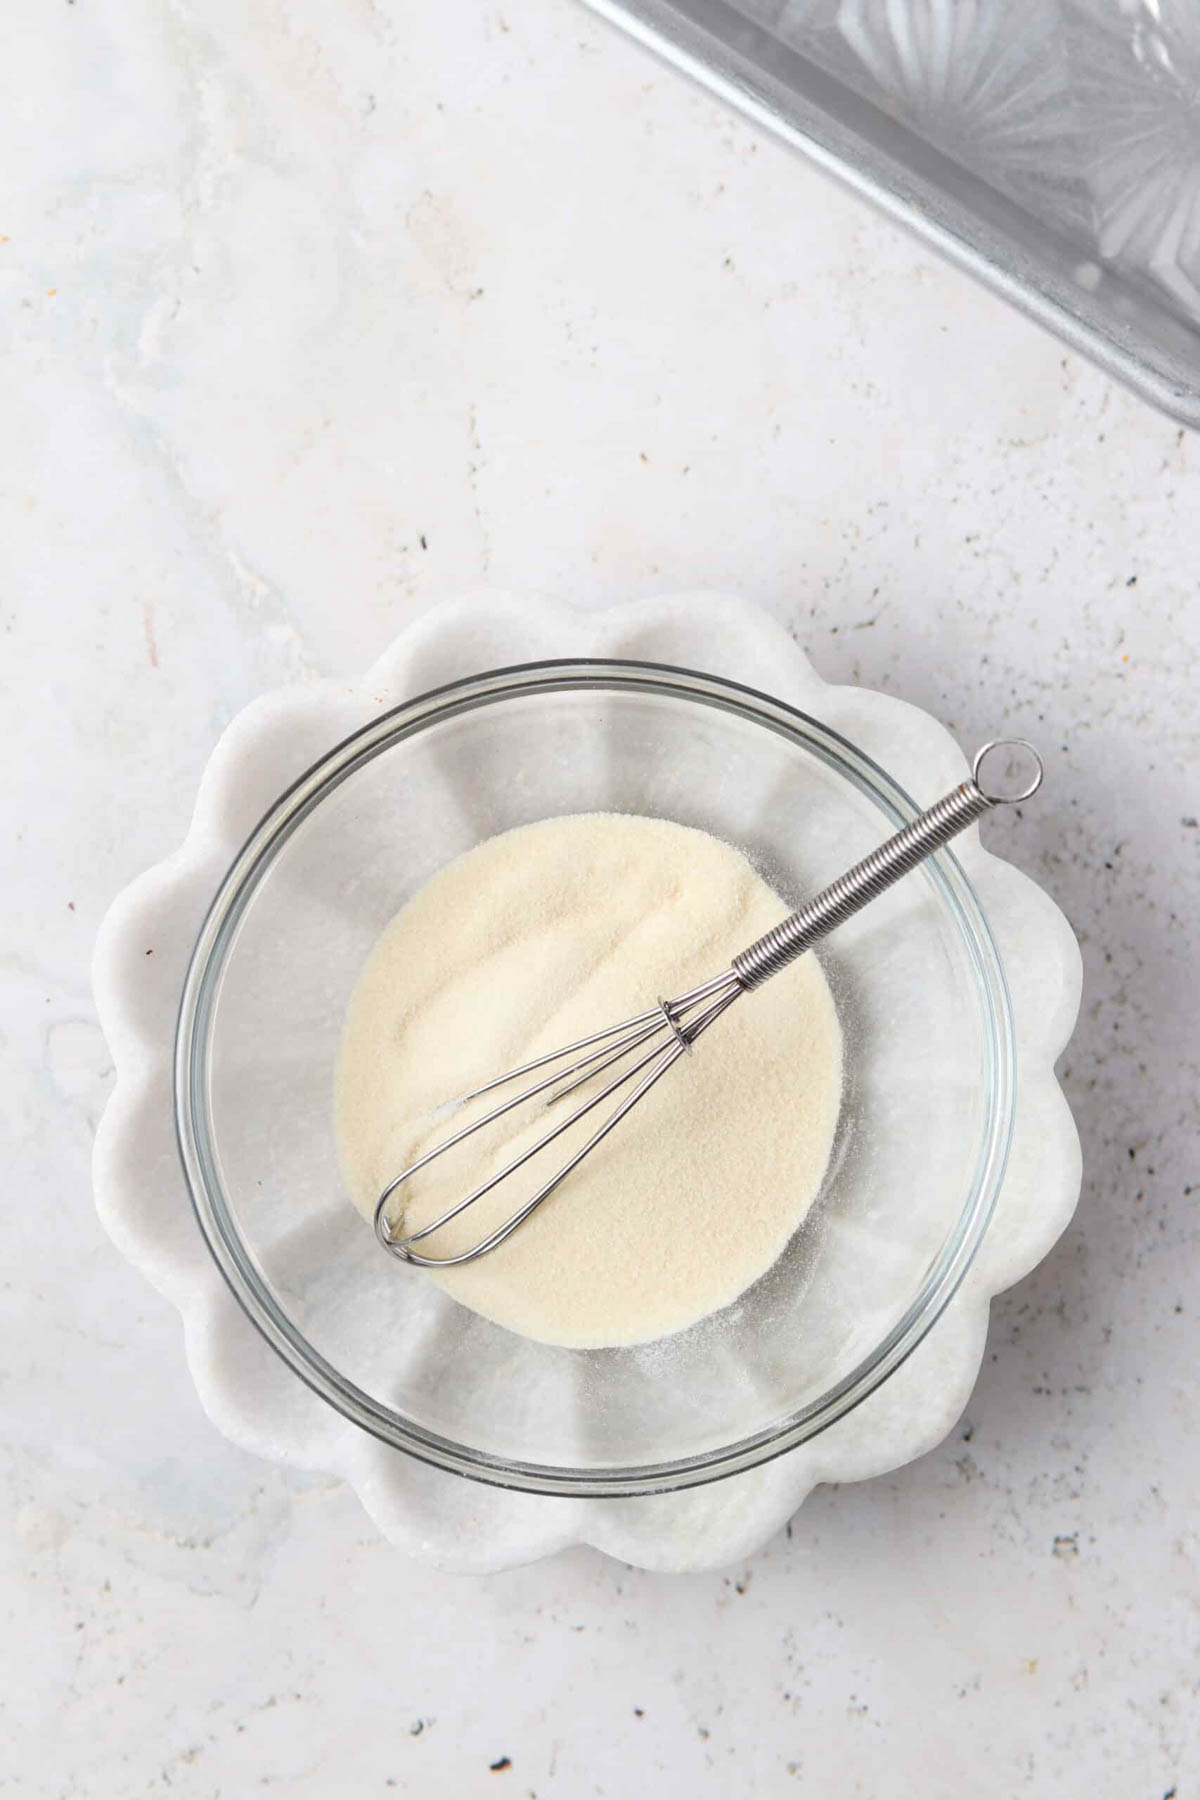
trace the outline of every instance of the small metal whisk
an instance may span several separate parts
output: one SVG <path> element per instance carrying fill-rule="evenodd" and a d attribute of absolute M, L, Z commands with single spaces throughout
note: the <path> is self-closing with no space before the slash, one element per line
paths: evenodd
<path fill-rule="evenodd" d="M 473 1262 L 506 1241 L 735 1001 L 779 972 L 993 806 L 1027 801 L 1041 785 L 1044 767 L 1035 748 L 1022 738 L 985 743 L 973 760 L 971 777 L 923 812 L 839 878 L 732 959 L 731 967 L 691 991 L 533 1060 L 478 1087 L 451 1104 L 455 1108 L 544 1070 L 551 1071 L 452 1134 L 395 1176 L 381 1192 L 374 1211 L 375 1235 L 391 1254 L 420 1267 L 442 1268 Z M 389 1200 L 419 1171 L 507 1113 L 542 1094 L 555 1104 L 639 1052 L 643 1052 L 531 1146 L 427 1225 L 408 1235 L 395 1235 L 386 1215 Z M 465 1251 L 444 1258 L 424 1254 L 413 1248 L 484 1197 L 631 1081 L 635 1083 L 584 1144 L 502 1223 Z M 1003 766 L 985 786 L 985 767 L 1003 759 Z"/>

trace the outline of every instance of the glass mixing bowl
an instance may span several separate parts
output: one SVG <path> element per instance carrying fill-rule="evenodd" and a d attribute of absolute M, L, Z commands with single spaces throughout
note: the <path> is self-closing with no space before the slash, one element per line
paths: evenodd
<path fill-rule="evenodd" d="M 524 1340 L 460 1307 L 421 1273 L 388 1257 L 342 1190 L 332 1122 L 333 1069 L 345 1007 L 369 950 L 393 914 L 446 862 L 491 835 L 551 815 L 603 809 L 671 818 L 737 844 L 791 906 L 836 876 L 919 810 L 884 771 L 827 726 L 759 693 L 705 675 L 635 662 L 537 663 L 482 675 L 422 696 L 378 718 L 331 751 L 271 807 L 229 870 L 200 933 L 184 988 L 177 1037 L 176 1104 L 180 1150 L 199 1221 L 213 1255 L 250 1318 L 296 1374 L 356 1424 L 392 1445 L 460 1475 L 539 1493 L 637 1495 L 707 1482 L 765 1461 L 820 1432 L 875 1390 L 927 1334 L 967 1270 L 989 1221 L 1004 1169 L 1013 1113 L 1013 1031 L 1001 963 L 977 899 L 954 856 L 943 850 L 828 939 L 821 952 L 844 1026 L 845 1086 L 835 1149 L 819 1199 L 780 1261 L 731 1306 L 681 1333 L 641 1347 L 579 1351 Z M 695 1053 L 720 1056 L 719 1026 Z M 551 1204 L 571 1204 L 569 1182 Z"/>

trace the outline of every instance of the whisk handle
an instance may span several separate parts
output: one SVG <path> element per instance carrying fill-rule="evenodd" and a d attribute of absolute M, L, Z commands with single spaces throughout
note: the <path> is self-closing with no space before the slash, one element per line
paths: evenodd
<path fill-rule="evenodd" d="M 1036 750 L 1023 739 L 997 740 L 983 746 L 974 759 L 971 778 L 959 785 L 733 959 L 732 968 L 743 989 L 752 990 L 791 963 L 825 935 L 839 926 L 995 805 L 1017 803 L 1032 797 L 1041 783 L 1044 768 Z M 985 767 L 1000 753 L 1007 755 L 1006 781 L 986 782 Z M 1025 752 L 1023 773 L 1014 752 Z M 1015 781 L 1011 773 L 1015 763 L 1018 771 Z"/>

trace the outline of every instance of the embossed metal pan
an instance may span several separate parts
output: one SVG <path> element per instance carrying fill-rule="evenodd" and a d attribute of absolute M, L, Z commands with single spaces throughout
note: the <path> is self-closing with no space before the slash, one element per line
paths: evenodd
<path fill-rule="evenodd" d="M 586 0 L 589 5 L 789 142 L 1140 394 L 1186 425 L 1200 427 L 1200 4 L 1195 0 Z"/>

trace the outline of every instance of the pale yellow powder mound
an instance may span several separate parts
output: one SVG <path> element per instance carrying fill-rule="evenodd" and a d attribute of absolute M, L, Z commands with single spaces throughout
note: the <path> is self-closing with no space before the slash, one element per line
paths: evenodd
<path fill-rule="evenodd" d="M 336 1129 L 349 1192 L 368 1217 L 386 1180 L 495 1099 L 451 1116 L 437 1109 L 482 1081 L 708 980 L 788 910 L 740 853 L 701 831 L 643 817 L 594 814 L 544 820 L 489 840 L 442 870 L 387 926 L 365 967 L 348 1009 L 335 1084 Z M 529 1338 L 576 1347 L 632 1344 L 675 1332 L 730 1303 L 776 1260 L 817 1196 L 831 1151 L 841 1092 L 841 1040 L 834 1000 L 812 954 L 736 1003 L 503 1246 L 475 1263 L 429 1275 L 467 1307 Z M 564 1114 L 571 1102 L 518 1114 L 468 1140 L 405 1186 L 404 1230 L 426 1224 Z M 420 1248 L 445 1255 L 466 1247 L 529 1196 L 582 1140 L 570 1133 Z M 585 1122 L 592 1131 L 614 1098 Z M 399 1195 L 389 1214 L 400 1225 Z"/>

